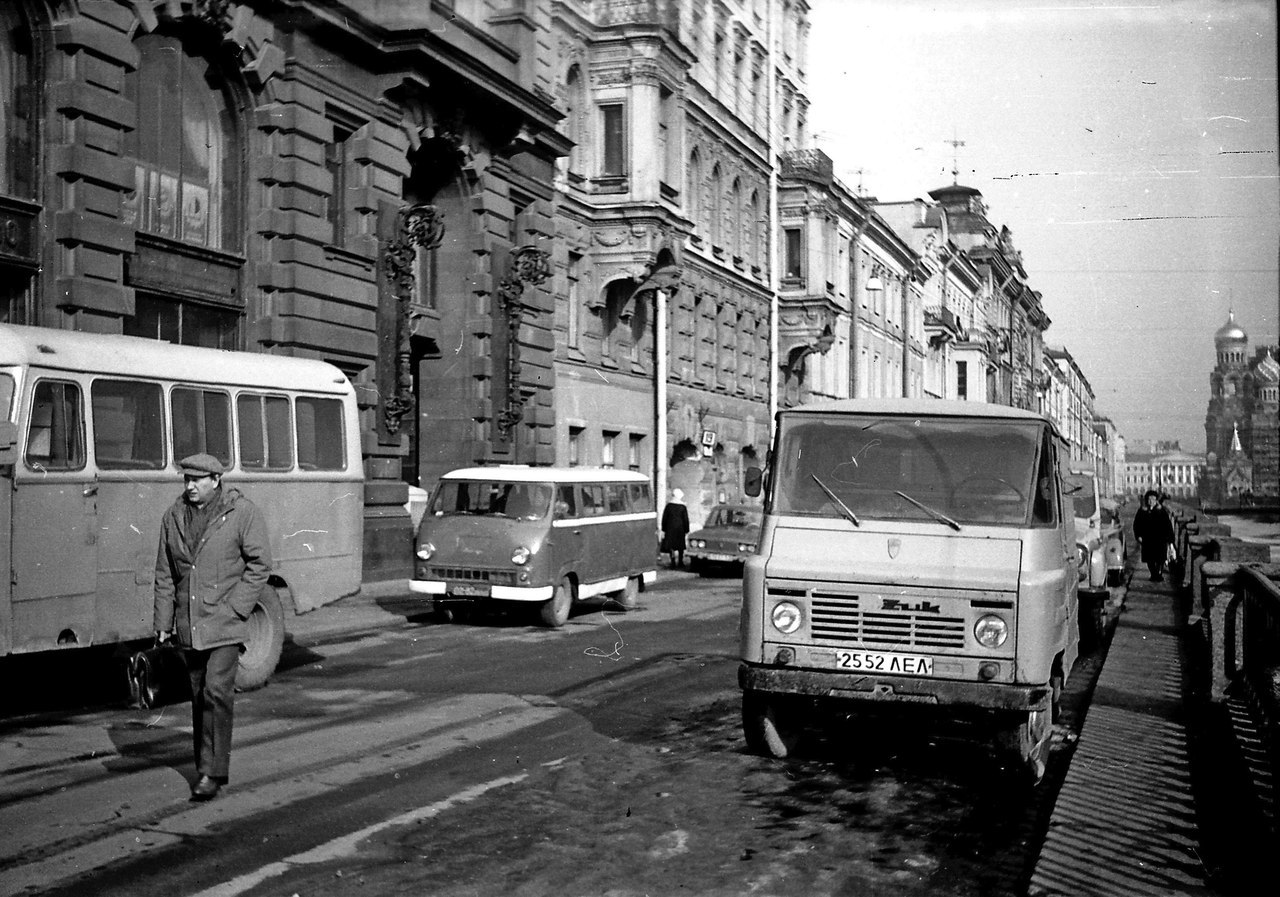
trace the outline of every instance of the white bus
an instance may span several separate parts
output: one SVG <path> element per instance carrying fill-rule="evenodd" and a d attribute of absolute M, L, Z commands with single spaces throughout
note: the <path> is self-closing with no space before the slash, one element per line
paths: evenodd
<path fill-rule="evenodd" d="M 281 593 L 287 592 L 297 612 L 311 609 L 359 590 L 362 560 L 363 478 L 355 393 L 344 373 L 325 362 L 182 346 L 139 338 L 0 324 L 0 570 L 0 656 L 141 640 L 152 635 L 154 571 L 161 515 L 183 489 L 177 460 L 204 451 L 224 463 L 226 484 L 239 488 L 262 509 L 269 527 L 275 569 L 251 620 L 251 639 L 242 656 L 236 683 L 243 689 L 262 685 L 276 668 L 285 632 Z"/>

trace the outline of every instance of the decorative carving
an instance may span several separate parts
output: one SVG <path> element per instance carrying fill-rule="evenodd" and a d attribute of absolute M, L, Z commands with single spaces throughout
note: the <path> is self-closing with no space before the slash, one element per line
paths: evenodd
<path fill-rule="evenodd" d="M 395 237 L 384 246 L 384 256 L 396 306 L 394 343 L 396 348 L 395 363 L 394 392 L 383 400 L 383 421 L 388 434 L 398 434 L 403 417 L 414 408 L 414 399 L 412 390 L 410 305 L 413 298 L 415 280 L 414 265 L 417 250 L 433 251 L 441 244 L 445 231 L 444 217 L 434 205 L 416 204 L 402 207 L 397 214 Z"/>
<path fill-rule="evenodd" d="M 506 405 L 497 415 L 496 422 L 503 439 L 509 439 L 512 431 L 522 420 L 527 399 L 520 387 L 521 366 L 520 361 L 519 332 L 526 311 L 530 310 L 521 300 L 526 285 L 539 285 L 553 273 L 549 253 L 531 246 L 523 246 L 513 251 L 509 273 L 499 283 L 496 292 L 498 303 L 505 315 L 507 328 Z"/>

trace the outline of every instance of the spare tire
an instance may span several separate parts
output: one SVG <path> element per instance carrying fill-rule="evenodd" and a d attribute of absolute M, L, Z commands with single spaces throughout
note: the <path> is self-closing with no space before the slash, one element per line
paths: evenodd
<path fill-rule="evenodd" d="M 247 621 L 249 635 L 240 654 L 236 676 L 236 688 L 241 692 L 263 687 L 274 673 L 282 653 L 285 630 L 283 605 L 276 589 L 270 586 L 264 586 L 256 604 Z"/>

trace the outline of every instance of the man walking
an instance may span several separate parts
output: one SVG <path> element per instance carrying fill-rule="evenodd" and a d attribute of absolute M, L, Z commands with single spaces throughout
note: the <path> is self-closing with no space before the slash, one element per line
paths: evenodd
<path fill-rule="evenodd" d="M 192 788 L 192 801 L 212 800 L 228 780 L 233 717 L 234 687 L 239 654 L 249 632 L 247 623 L 272 566 L 267 530 L 261 511 L 236 489 L 222 489 L 223 465 L 214 457 L 203 453 L 181 459 L 184 492 L 163 515 L 155 574 L 154 625 L 159 643 L 175 637 L 184 655 L 191 683 L 194 750 L 197 778 Z"/>

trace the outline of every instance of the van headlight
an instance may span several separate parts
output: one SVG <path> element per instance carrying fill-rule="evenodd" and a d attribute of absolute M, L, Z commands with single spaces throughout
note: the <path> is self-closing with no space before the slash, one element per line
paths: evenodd
<path fill-rule="evenodd" d="M 1081 581 L 1087 580 L 1089 568 L 1089 557 L 1090 553 L 1088 547 L 1083 544 L 1077 543 L 1077 558 L 1078 576 Z"/>
<path fill-rule="evenodd" d="M 429 560 L 435 552 L 435 548 L 433 544 L 429 542 L 423 542 L 418 548 L 416 552 L 417 558 L 421 560 Z"/>
<path fill-rule="evenodd" d="M 802 620 L 802 613 L 800 608 L 792 602 L 783 601 L 775 605 L 771 614 L 773 626 L 780 632 L 784 634 L 794 633 L 800 627 Z"/>
<path fill-rule="evenodd" d="M 528 547 L 520 546 L 515 549 L 511 557 L 511 561 L 515 564 L 520 565 L 524 565 L 529 561 L 533 553 Z"/>
<path fill-rule="evenodd" d="M 994 614 L 987 614 L 977 620 L 974 626 L 974 634 L 976 639 L 981 646 L 991 649 L 997 648 L 1004 644 L 1008 635 L 1008 626 L 1004 619 Z"/>

